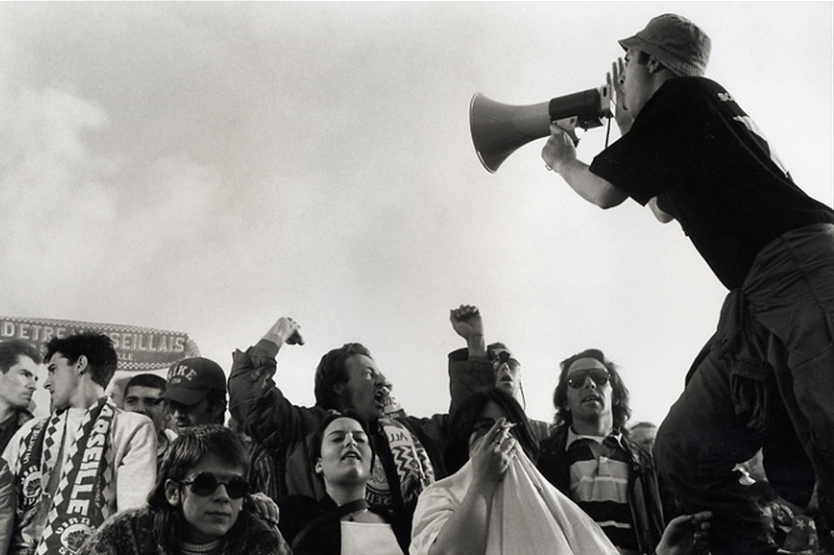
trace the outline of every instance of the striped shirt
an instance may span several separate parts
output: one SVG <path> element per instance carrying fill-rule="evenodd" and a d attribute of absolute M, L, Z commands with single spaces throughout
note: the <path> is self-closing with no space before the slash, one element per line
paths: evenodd
<path fill-rule="evenodd" d="M 630 508 L 628 502 L 628 484 L 630 461 L 628 453 L 622 445 L 622 433 L 614 432 L 605 437 L 599 436 L 579 435 L 569 428 L 566 445 L 567 459 L 570 471 L 570 496 L 603 530 L 615 545 L 622 550 L 638 550 L 637 540 Z"/>

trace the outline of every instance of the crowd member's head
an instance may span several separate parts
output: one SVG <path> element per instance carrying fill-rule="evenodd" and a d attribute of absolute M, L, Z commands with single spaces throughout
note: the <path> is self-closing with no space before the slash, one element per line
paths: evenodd
<path fill-rule="evenodd" d="M 314 463 L 314 471 L 322 481 L 328 494 L 338 503 L 342 504 L 346 501 L 363 498 L 366 485 L 369 479 L 375 455 L 369 439 L 366 423 L 359 415 L 351 411 L 340 413 L 330 413 L 314 433 L 311 439 L 311 459 Z"/>
<path fill-rule="evenodd" d="M 316 405 L 329 410 L 344 411 L 351 410 L 370 423 L 374 423 L 384 415 L 387 400 L 391 387 L 373 360 L 367 348 L 357 343 L 349 343 L 340 348 L 331 350 L 322 357 L 315 374 L 315 387 Z"/>
<path fill-rule="evenodd" d="M 233 546 L 244 541 L 244 534 L 235 532 L 244 527 L 244 520 L 250 517 L 246 511 L 242 511 L 248 490 L 247 474 L 249 463 L 247 450 L 237 433 L 221 425 L 208 424 L 184 429 L 172 444 L 159 469 L 156 485 L 148 500 L 148 504 L 154 515 L 154 532 L 165 552 L 181 553 L 181 542 L 192 544 L 206 544 L 222 538 L 226 541 L 228 552 L 238 552 Z"/>
<path fill-rule="evenodd" d="M 630 426 L 630 436 L 633 441 L 647 449 L 650 452 L 652 452 L 657 432 L 657 427 L 654 423 L 646 421 L 641 421 Z"/>
<path fill-rule="evenodd" d="M 616 367 L 611 361 L 607 360 L 601 351 L 594 349 L 588 349 L 569 358 L 560 363 L 561 370 L 558 384 L 554 392 L 553 400 L 556 411 L 556 420 L 571 425 L 578 420 L 592 422 L 610 419 L 612 429 L 623 429 L 631 414 L 629 403 L 629 393 L 617 371 Z"/>
<path fill-rule="evenodd" d="M 146 415 L 152 420 L 157 431 L 164 429 L 167 416 L 162 395 L 166 388 L 166 380 L 158 375 L 148 373 L 135 375 L 126 383 L 124 390 L 124 410 Z"/>
<path fill-rule="evenodd" d="M 36 349 L 27 343 L 16 339 L 0 341 L 0 411 L 5 408 L 18 410 L 27 409 L 30 405 L 34 393 L 36 389 L 36 375 L 37 367 L 40 362 L 40 357 Z"/>
<path fill-rule="evenodd" d="M 214 361 L 200 356 L 181 360 L 172 364 L 169 369 L 165 390 L 161 397 L 166 400 L 168 411 L 173 419 L 179 433 L 189 427 L 204 424 L 223 424 L 226 410 L 226 377 L 221 367 Z"/>
<path fill-rule="evenodd" d="M 43 386 L 51 393 L 52 410 L 62 410 L 71 406 L 87 406 L 85 399 L 102 394 L 116 370 L 118 361 L 112 341 L 106 334 L 84 332 L 62 338 L 54 337 L 47 343 L 44 361 L 47 367 L 47 378 Z"/>
<path fill-rule="evenodd" d="M 487 345 L 487 351 L 489 359 L 495 370 L 495 386 L 504 390 L 517 399 L 523 400 L 523 393 L 521 364 L 512 354 L 505 344 L 498 342 Z"/>
<path fill-rule="evenodd" d="M 509 423 L 516 424 L 510 431 L 529 458 L 535 462 L 538 452 L 538 443 L 530 429 L 529 422 L 524 411 L 517 401 L 503 389 L 495 387 L 473 393 L 464 400 L 452 416 L 449 424 L 447 444 L 444 456 L 447 469 L 450 474 L 458 471 L 469 459 L 471 450 L 493 426 L 499 418 L 504 417 Z"/>

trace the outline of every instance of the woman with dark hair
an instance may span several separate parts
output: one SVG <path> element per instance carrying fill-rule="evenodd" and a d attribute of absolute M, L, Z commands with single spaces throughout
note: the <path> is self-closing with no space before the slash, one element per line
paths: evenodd
<path fill-rule="evenodd" d="M 514 555 L 520 553 L 541 553 L 617 555 L 619 551 L 594 521 L 567 497 L 550 484 L 536 469 L 532 461 L 538 449 L 523 411 L 514 398 L 503 389 L 494 388 L 474 393 L 461 403 L 450 422 L 445 464 L 454 474 L 431 485 L 420 496 L 414 516 L 410 555 Z M 679 555 L 697 552 L 704 544 L 710 513 L 680 516 L 670 523 L 656 552 L 660 555 Z"/>
<path fill-rule="evenodd" d="M 316 476 L 322 483 L 326 494 L 320 499 L 304 496 L 289 496 L 280 500 L 280 529 L 290 543 L 294 555 L 403 555 L 407 549 L 409 523 L 398 521 L 393 514 L 384 514 L 370 508 L 366 498 L 366 487 L 372 469 L 375 455 L 370 442 L 365 421 L 354 412 L 330 413 L 308 440 L 309 452 Z"/>
<path fill-rule="evenodd" d="M 616 549 L 593 521 L 541 477 L 533 466 L 538 447 L 523 410 L 514 398 L 502 389 L 493 388 L 474 393 L 460 404 L 450 423 L 445 464 L 454 474 L 431 485 L 421 495 L 415 512 L 410 550 L 411 555 L 469 555 L 531 553 L 574 553 L 617 554 Z"/>
<path fill-rule="evenodd" d="M 246 477 L 249 464 L 247 449 L 237 433 L 220 425 L 209 424 L 186 428 L 173 442 L 160 467 L 155 488 L 149 497 L 147 506 L 118 513 L 109 519 L 89 538 L 78 555 L 106 554 L 111 555 L 148 555 L 152 554 L 175 555 L 289 555 L 290 551 L 279 531 L 269 526 L 252 513 L 247 502 L 249 486 Z"/>

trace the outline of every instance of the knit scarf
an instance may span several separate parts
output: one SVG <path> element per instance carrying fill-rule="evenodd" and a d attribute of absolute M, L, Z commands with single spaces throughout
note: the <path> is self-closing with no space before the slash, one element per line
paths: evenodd
<path fill-rule="evenodd" d="M 81 546 L 86 538 L 109 516 L 108 503 L 112 498 L 112 451 L 109 443 L 109 434 L 116 406 L 105 396 L 85 412 L 78 431 L 64 458 L 66 462 L 61 469 L 60 480 L 49 507 L 45 528 L 34 552 L 38 555 L 52 554 L 73 555 Z M 35 518 L 43 499 L 49 496 L 47 488 L 63 444 L 67 426 L 68 410 L 62 410 L 35 426 L 25 440 L 20 473 L 22 486 L 18 496 L 17 515 L 23 522 Z"/>
<path fill-rule="evenodd" d="M 379 422 L 382 429 L 387 438 L 395 467 L 399 478 L 400 491 L 405 507 L 413 506 L 416 502 L 418 496 L 427 486 L 435 481 L 434 471 L 428 455 L 424 447 L 416 436 L 400 422 L 392 418 L 384 417 Z"/>

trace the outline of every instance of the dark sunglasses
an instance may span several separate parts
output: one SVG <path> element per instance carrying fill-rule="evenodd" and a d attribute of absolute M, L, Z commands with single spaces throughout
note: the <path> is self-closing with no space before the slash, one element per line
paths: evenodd
<path fill-rule="evenodd" d="M 610 376 L 605 370 L 599 369 L 589 369 L 587 370 L 581 370 L 574 373 L 568 378 L 567 382 L 568 386 L 575 389 L 579 389 L 583 387 L 588 376 L 590 376 L 597 386 L 602 386 L 609 382 Z"/>
<path fill-rule="evenodd" d="M 506 351 L 501 351 L 500 353 L 496 353 L 493 351 L 489 351 L 489 356 L 490 360 L 494 365 L 499 366 L 506 363 L 511 368 L 515 368 L 520 366 L 520 362 L 516 359 L 512 357 L 510 353 Z"/>
<path fill-rule="evenodd" d="M 180 481 L 181 484 L 189 486 L 191 492 L 197 495 L 205 497 L 213 494 L 220 485 L 224 485 L 229 498 L 234 499 L 238 499 L 243 497 L 249 492 L 249 484 L 247 480 L 240 476 L 233 477 L 227 481 L 218 481 L 216 477 L 212 474 L 207 472 L 197 474 L 191 481 Z"/>

